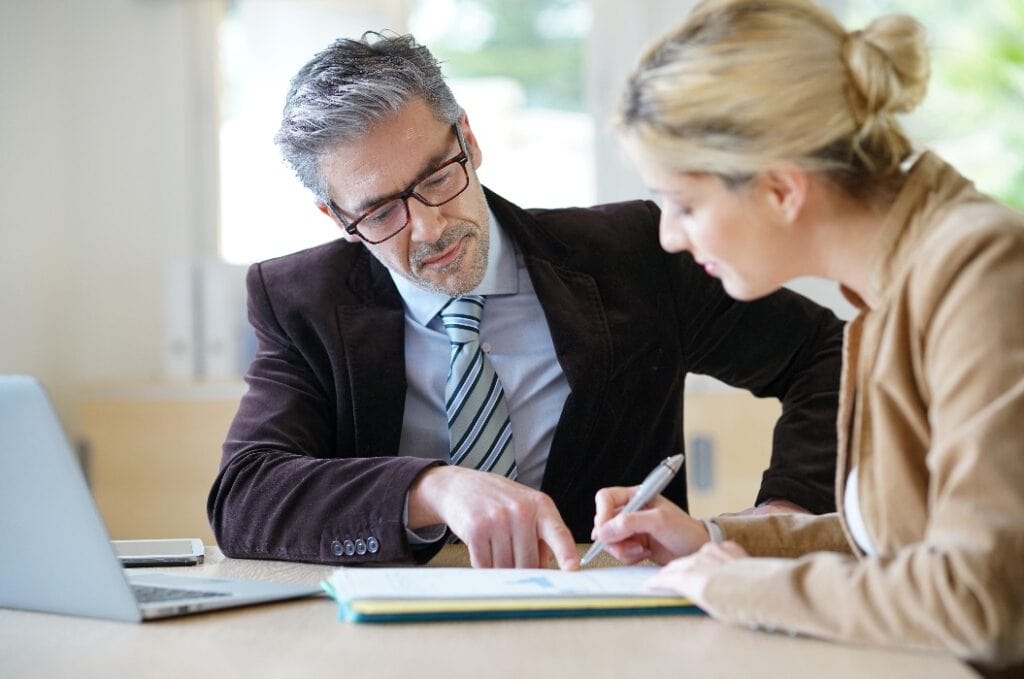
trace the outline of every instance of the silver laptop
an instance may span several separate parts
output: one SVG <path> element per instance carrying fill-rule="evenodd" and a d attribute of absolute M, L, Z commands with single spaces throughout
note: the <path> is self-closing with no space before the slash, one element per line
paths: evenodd
<path fill-rule="evenodd" d="M 78 464 L 43 388 L 33 377 L 0 376 L 0 551 L 0 607 L 129 621 L 138 621 L 319 594 L 320 587 L 161 573 L 126 573 L 119 561 Z"/>

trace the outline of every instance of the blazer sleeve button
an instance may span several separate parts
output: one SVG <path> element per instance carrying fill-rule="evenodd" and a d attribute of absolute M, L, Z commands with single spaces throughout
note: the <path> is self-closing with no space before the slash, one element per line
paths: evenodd
<path fill-rule="evenodd" d="M 344 550 L 342 545 L 340 541 L 334 540 L 331 544 L 331 549 L 332 553 L 336 556 L 341 556 Z"/>
<path fill-rule="evenodd" d="M 352 540 L 346 539 L 344 542 L 344 552 L 346 556 L 353 556 L 355 553 L 355 546 Z"/>
<path fill-rule="evenodd" d="M 355 550 L 358 555 L 362 555 L 366 554 L 367 550 L 367 544 L 361 537 L 355 541 Z"/>
<path fill-rule="evenodd" d="M 367 551 L 371 554 L 377 553 L 379 549 L 379 545 L 378 541 L 375 537 L 371 536 L 367 538 L 366 543 Z"/>

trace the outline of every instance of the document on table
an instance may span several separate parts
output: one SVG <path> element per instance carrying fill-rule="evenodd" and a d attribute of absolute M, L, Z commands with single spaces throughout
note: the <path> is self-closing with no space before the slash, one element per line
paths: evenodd
<path fill-rule="evenodd" d="M 358 622 L 390 622 L 480 618 L 600 615 L 628 615 L 701 612 L 688 599 L 644 589 L 643 583 L 657 568 L 635 567 L 591 569 L 573 572 L 548 569 L 488 569 L 424 567 L 412 568 L 339 568 L 322 585 L 339 603 L 341 619 Z"/>

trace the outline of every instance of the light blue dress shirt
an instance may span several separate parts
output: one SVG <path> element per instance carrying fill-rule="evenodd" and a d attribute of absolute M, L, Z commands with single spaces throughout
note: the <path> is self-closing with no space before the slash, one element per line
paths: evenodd
<path fill-rule="evenodd" d="M 570 388 L 556 356 L 549 328 L 521 255 L 491 213 L 487 269 L 481 282 L 471 293 L 486 296 L 480 331 L 480 341 L 503 386 L 511 422 L 519 482 L 536 489 L 540 487 L 555 429 Z M 390 272 L 404 303 L 405 315 L 405 349 L 407 390 L 399 454 L 448 461 L 449 441 L 444 404 L 451 343 L 438 314 L 451 297 L 421 289 L 400 275 Z"/>

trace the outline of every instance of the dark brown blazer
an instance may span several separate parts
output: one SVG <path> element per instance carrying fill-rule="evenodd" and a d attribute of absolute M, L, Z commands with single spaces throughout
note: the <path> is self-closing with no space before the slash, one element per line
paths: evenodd
<path fill-rule="evenodd" d="M 832 313 L 787 290 L 749 304 L 736 302 L 687 255 L 666 254 L 658 244 L 659 211 L 652 203 L 637 201 L 585 209 L 523 210 L 488 191 L 488 205 L 523 255 L 571 391 L 558 421 L 541 489 L 553 499 L 578 542 L 590 539 L 596 490 L 606 486 L 638 483 L 664 456 L 682 451 L 683 388 L 687 372 L 707 374 L 759 395 L 781 398 L 784 408 L 774 432 L 773 453 L 757 501 L 782 497 L 817 512 L 834 511 L 835 424 L 843 326 Z M 403 303 L 386 269 L 362 246 L 341 240 L 252 266 L 248 274 L 249 314 L 258 339 L 258 352 L 245 377 L 249 387 L 226 439 L 220 471 L 209 494 L 208 515 L 220 548 L 229 556 L 336 563 L 413 561 L 431 555 L 409 549 L 402 520 L 405 495 L 415 476 L 437 461 L 398 456 L 406 389 Z M 665 490 L 665 496 L 686 507 L 684 472 Z"/>

